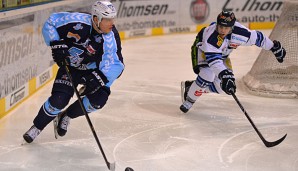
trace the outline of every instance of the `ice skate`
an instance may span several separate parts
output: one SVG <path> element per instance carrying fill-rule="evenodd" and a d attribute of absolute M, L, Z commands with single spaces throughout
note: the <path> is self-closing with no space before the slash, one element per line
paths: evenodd
<path fill-rule="evenodd" d="M 41 130 L 40 130 L 33 125 L 23 136 L 24 140 L 28 143 L 34 142 L 32 141 L 40 134 Z"/>
<path fill-rule="evenodd" d="M 53 120 L 55 136 L 56 140 L 58 137 L 59 136 L 64 136 L 67 132 L 67 128 L 70 122 L 70 120 L 71 118 L 67 116 L 65 111 L 62 112 Z"/>
<path fill-rule="evenodd" d="M 181 95 L 182 103 L 184 103 L 186 99 L 187 95 L 188 92 L 191 85 L 192 85 L 193 81 L 184 81 L 186 82 L 182 81 L 181 84 Z"/>

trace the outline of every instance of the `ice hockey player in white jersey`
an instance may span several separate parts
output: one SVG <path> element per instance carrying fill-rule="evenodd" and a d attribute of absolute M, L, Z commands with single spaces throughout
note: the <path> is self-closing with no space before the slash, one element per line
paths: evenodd
<path fill-rule="evenodd" d="M 230 95 L 236 92 L 236 87 L 235 80 L 229 55 L 231 52 L 239 46 L 248 46 L 255 45 L 263 49 L 272 51 L 278 62 L 282 63 L 286 54 L 286 52 L 279 41 L 274 40 L 272 41 L 261 32 L 254 30 L 250 30 L 238 22 L 233 12 L 223 11 L 217 16 L 217 22 L 212 23 L 207 27 L 200 30 L 191 48 L 191 54 L 193 70 L 197 76 L 196 80 L 192 81 L 185 81 L 181 82 L 181 94 L 183 103 L 180 107 L 180 110 L 185 113 L 189 111 L 189 110 L 200 96 L 204 93 L 209 92 L 222 94 L 223 93 Z"/>

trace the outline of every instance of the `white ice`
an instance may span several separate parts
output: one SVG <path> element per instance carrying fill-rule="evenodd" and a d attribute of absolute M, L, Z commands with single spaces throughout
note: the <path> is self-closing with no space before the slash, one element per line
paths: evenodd
<path fill-rule="evenodd" d="M 116 171 L 123 171 L 127 166 L 131 167 L 136 171 L 294 171 L 298 171 L 298 152 L 297 99 L 284 99 L 259 97 L 250 94 L 244 89 L 241 79 L 250 69 L 261 50 L 255 46 L 249 47 L 240 47 L 234 51 L 231 57 L 237 82 L 237 96 L 260 131 L 268 141 L 277 140 L 287 133 L 287 138 L 278 146 L 271 148 L 266 148 L 232 97 L 227 95 L 209 94 L 204 94 L 187 114 L 180 113 L 179 107 L 181 103 L 180 92 L 180 80 L 196 79 L 191 67 L 190 48 L 197 33 L 190 33 L 132 39 L 123 41 L 123 53 L 125 60 L 126 68 L 122 76 L 113 86 L 110 98 L 103 110 L 90 114 L 92 122 L 109 161 L 116 162 Z M 67 135 L 57 140 L 54 137 L 52 122 L 48 125 L 32 144 L 21 145 L 23 141 L 22 136 L 30 127 L 40 107 L 49 96 L 52 85 L 52 81 L 6 116 L 0 120 L 0 171 L 7 171 L 103 171 L 108 170 L 87 122 L 84 116 L 71 121 Z"/>

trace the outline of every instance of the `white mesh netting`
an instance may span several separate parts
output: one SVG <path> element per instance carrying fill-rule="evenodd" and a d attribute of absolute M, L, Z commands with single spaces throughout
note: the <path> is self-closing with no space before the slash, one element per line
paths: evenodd
<path fill-rule="evenodd" d="M 293 1 L 293 0 L 283 2 L 283 7 L 282 12 L 279 19 L 271 33 L 269 37 L 272 40 L 279 40 L 286 50 L 287 54 L 283 63 L 278 63 L 271 51 L 262 50 L 254 64 L 249 72 L 243 77 L 243 81 L 245 85 L 251 93 L 258 95 L 272 97 L 294 98 L 298 98 L 298 0 Z"/>

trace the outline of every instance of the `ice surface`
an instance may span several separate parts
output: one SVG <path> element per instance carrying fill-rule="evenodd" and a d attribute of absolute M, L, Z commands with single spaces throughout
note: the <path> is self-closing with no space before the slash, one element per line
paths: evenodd
<path fill-rule="evenodd" d="M 277 99 L 260 97 L 248 94 L 243 87 L 241 79 L 250 69 L 260 50 L 256 47 L 239 47 L 231 56 L 237 84 L 237 96 L 261 132 L 268 141 L 275 141 L 288 132 L 288 137 L 279 145 L 273 148 L 265 147 L 232 97 L 227 95 L 207 94 L 202 96 L 187 114 L 182 114 L 178 108 L 181 104 L 180 91 L 180 81 L 195 78 L 191 67 L 190 48 L 197 33 L 191 33 L 133 39 L 123 41 L 123 52 L 126 68 L 121 78 L 114 83 L 109 101 L 103 110 L 91 114 L 90 117 L 109 161 L 116 161 L 116 171 L 123 171 L 127 166 L 131 167 L 136 171 L 262 171 L 293 171 L 298 170 L 298 152 L 297 99 Z M 53 127 L 50 123 L 32 144 L 21 145 L 23 141 L 22 136 L 30 127 L 40 107 L 48 97 L 52 86 L 52 81 L 4 118 L 0 120 L 0 171 L 94 171 L 107 171 L 106 166 L 85 118 L 81 117 L 71 121 L 67 135 L 57 140 L 54 138 Z"/>

